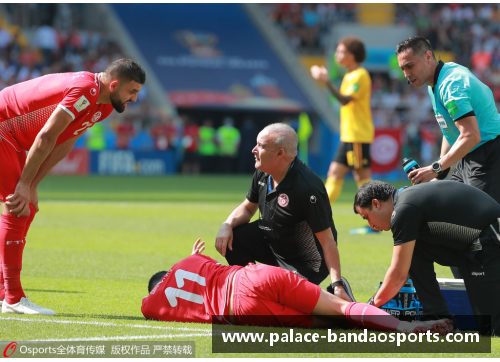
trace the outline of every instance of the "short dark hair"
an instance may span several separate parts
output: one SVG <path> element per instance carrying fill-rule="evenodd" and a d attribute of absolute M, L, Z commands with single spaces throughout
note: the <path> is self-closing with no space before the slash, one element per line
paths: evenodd
<path fill-rule="evenodd" d="M 353 54 L 356 62 L 358 63 L 362 63 L 366 58 L 366 51 L 365 46 L 362 40 L 359 38 L 355 36 L 348 36 L 344 37 L 339 40 L 339 44 L 343 44 L 351 54 Z"/>
<path fill-rule="evenodd" d="M 402 41 L 397 45 L 396 50 L 396 54 L 399 54 L 411 49 L 413 55 L 420 57 L 422 57 L 427 51 L 431 51 L 435 60 L 435 57 L 430 41 L 425 38 L 421 36 L 412 36 Z"/>
<path fill-rule="evenodd" d="M 106 68 L 105 73 L 114 79 L 117 79 L 121 81 L 128 82 L 134 81 L 142 85 L 146 82 L 146 74 L 144 70 L 140 65 L 140 64 L 130 59 L 125 59 L 120 59 L 113 62 Z"/>
<path fill-rule="evenodd" d="M 167 273 L 167 271 L 162 271 L 158 272 L 151 277 L 148 284 L 148 293 L 152 292 L 151 291 L 161 280 Z"/>
<path fill-rule="evenodd" d="M 358 214 L 356 207 L 372 209 L 372 200 L 376 199 L 380 201 L 387 201 L 392 195 L 396 188 L 392 185 L 382 181 L 374 180 L 361 186 L 358 190 L 355 197 L 353 206 L 355 214 Z"/>

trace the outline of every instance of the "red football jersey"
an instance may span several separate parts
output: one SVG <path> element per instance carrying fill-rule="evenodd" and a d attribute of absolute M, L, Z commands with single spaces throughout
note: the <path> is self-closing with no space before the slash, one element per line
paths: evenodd
<path fill-rule="evenodd" d="M 18 151 L 29 150 L 36 137 L 56 108 L 59 107 L 66 111 L 73 119 L 69 126 L 64 130 L 58 138 L 56 144 L 60 144 L 73 137 L 80 135 L 97 122 L 104 120 L 114 109 L 111 104 L 97 104 L 100 88 L 99 73 L 77 72 L 75 73 L 65 73 L 51 74 L 40 77 L 5 88 L 0 93 L 0 137 L 8 142 Z"/>
<path fill-rule="evenodd" d="M 141 311 L 146 318 L 156 320 L 185 322 L 212 323 L 212 315 L 224 315 L 224 310 L 229 301 L 227 294 L 228 275 L 244 267 L 238 266 L 226 266 L 205 255 L 197 254 L 189 257 L 174 265 L 162 279 L 151 291 L 147 297 L 143 298 Z"/>

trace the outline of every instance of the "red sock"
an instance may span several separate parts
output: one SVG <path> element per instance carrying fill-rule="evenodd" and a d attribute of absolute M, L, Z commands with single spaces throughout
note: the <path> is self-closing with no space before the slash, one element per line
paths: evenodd
<path fill-rule="evenodd" d="M 24 235 L 26 224 L 29 218 L 28 216 L 17 217 L 11 214 L 2 214 L 0 222 L 0 257 L 3 261 L 3 271 L 5 291 L 5 299 L 8 304 L 15 304 L 25 295 L 21 286 L 20 275 L 22 267 L 22 257 L 25 244 Z"/>
<path fill-rule="evenodd" d="M 0 300 L 6 299 L 5 298 L 5 289 L 3 273 L 3 256 L 1 252 L 0 254 Z"/>
<path fill-rule="evenodd" d="M 5 300 L 5 289 L 3 275 L 3 264 L 0 260 L 0 300 L 1 302 L 4 298 Z"/>
<path fill-rule="evenodd" d="M 344 313 L 347 319 L 357 324 L 363 328 L 384 331 L 396 331 L 400 321 L 389 314 L 378 308 L 364 303 L 353 302 L 347 306 Z"/>

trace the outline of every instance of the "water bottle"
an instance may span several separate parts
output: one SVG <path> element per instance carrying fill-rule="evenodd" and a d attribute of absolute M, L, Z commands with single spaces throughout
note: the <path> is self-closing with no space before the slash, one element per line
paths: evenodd
<path fill-rule="evenodd" d="M 395 317 L 403 321 L 409 321 L 420 320 L 420 316 L 422 312 L 422 307 L 420 303 L 411 279 L 409 279 L 397 294 L 393 298 L 383 305 L 380 308 Z M 380 281 L 379 288 L 383 285 Z"/>
<path fill-rule="evenodd" d="M 404 158 L 403 161 L 403 166 L 402 164 L 405 173 L 408 174 L 414 170 L 419 169 L 420 167 L 417 162 L 410 158 Z"/>

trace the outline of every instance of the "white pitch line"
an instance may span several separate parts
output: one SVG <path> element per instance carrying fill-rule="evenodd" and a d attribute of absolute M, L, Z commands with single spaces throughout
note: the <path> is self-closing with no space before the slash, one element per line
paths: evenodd
<path fill-rule="evenodd" d="M 126 336 L 104 337 L 99 337 L 79 338 L 57 339 L 48 339 L 30 340 L 30 342 L 61 342 L 92 341 L 125 340 L 156 338 L 174 338 L 194 337 L 198 336 L 207 337 L 211 336 L 211 334 L 194 333 L 192 334 L 174 334 L 154 335 L 132 336 Z"/>
<path fill-rule="evenodd" d="M 100 326 L 123 327 L 140 328 L 152 329 L 169 330 L 189 331 L 206 332 L 210 332 L 210 330 L 208 329 L 181 327 L 156 326 L 140 325 L 135 324 L 131 325 L 125 324 L 120 324 L 108 322 L 96 322 L 74 321 L 65 320 L 43 319 L 27 319 L 11 317 L 0 317 L 0 320 L 12 320 L 26 322 L 52 323 L 67 324 L 99 325 Z"/>

